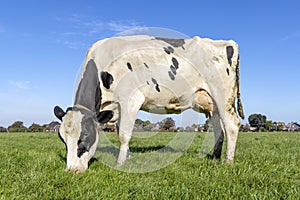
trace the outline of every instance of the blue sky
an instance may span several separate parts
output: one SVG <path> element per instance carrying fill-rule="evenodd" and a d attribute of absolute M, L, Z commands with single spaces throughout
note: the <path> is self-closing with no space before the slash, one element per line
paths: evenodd
<path fill-rule="evenodd" d="M 299 90 L 300 76 L 300 2 L 296 0 L 276 1 L 271 0 L 265 1 L 215 1 L 190 0 L 180 1 L 171 0 L 161 1 L 138 0 L 120 1 L 113 0 L 105 1 L 88 0 L 56 1 L 10 0 L 1 3 L 0 16 L 0 126 L 7 126 L 20 119 L 28 126 L 35 122 L 42 124 L 55 120 L 52 107 L 58 104 L 65 108 L 72 105 L 74 84 L 86 52 L 90 45 L 97 40 L 112 36 L 119 32 L 138 27 L 161 27 L 175 30 L 192 37 L 196 35 L 216 39 L 232 39 L 239 43 L 241 60 L 241 91 L 246 117 L 253 113 L 261 113 L 266 115 L 270 120 L 287 122 L 294 121 L 300 122 L 300 94 Z M 185 125 L 196 123 L 203 123 L 204 119 L 197 114 L 189 112 L 175 118 L 178 125 Z M 148 117 L 154 120 L 153 115 L 139 114 L 144 120 Z"/>

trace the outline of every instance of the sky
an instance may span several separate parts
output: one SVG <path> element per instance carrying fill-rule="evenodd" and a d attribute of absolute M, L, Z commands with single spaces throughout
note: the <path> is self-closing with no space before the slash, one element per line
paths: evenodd
<path fill-rule="evenodd" d="M 242 122 L 246 124 L 249 114 L 260 113 L 266 115 L 269 120 L 289 122 L 294 121 L 300 122 L 300 94 L 299 90 L 300 76 L 300 2 L 296 0 L 287 0 L 283 1 L 265 0 L 242 1 L 192 0 L 179 1 L 173 0 L 158 1 L 154 0 L 130 0 L 126 1 L 118 0 L 101 1 L 91 0 L 51 0 L 46 1 L 32 0 L 11 0 L 1 2 L 0 13 L 0 126 L 10 126 L 15 120 L 23 121 L 26 127 L 34 123 L 44 124 L 56 120 L 52 108 L 57 104 L 64 108 L 72 106 L 74 89 L 77 77 L 89 46 L 98 40 L 113 36 L 121 32 L 140 27 L 159 27 L 175 30 L 190 37 L 197 36 L 203 38 L 220 39 L 227 40 L 232 39 L 239 43 L 241 79 L 241 95 L 246 117 Z M 174 116 L 177 126 L 184 126 L 196 123 L 204 123 L 205 118 L 201 115 L 191 111 L 186 111 L 182 115 Z M 158 120 L 157 116 L 144 113 L 139 113 L 138 117 L 144 119 Z"/>

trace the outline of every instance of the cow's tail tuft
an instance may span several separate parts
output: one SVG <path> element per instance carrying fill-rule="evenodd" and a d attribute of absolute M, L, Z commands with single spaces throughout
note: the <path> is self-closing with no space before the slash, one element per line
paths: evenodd
<path fill-rule="evenodd" d="M 236 76 L 237 92 L 237 107 L 239 116 L 243 119 L 245 118 L 245 117 L 242 104 L 240 94 L 240 77 L 239 62 L 239 57 L 237 61 L 236 72 Z"/>

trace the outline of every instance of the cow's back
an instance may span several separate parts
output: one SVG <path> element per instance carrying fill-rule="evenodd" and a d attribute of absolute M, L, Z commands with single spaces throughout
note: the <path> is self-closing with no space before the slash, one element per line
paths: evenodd
<path fill-rule="evenodd" d="M 138 90 L 142 92 L 145 97 L 145 103 L 141 108 L 153 112 L 156 108 L 160 108 L 163 113 L 166 105 L 174 100 L 184 107 L 188 108 L 192 104 L 193 96 L 198 89 L 203 89 L 213 96 L 222 96 L 224 102 L 227 97 L 225 93 L 233 93 L 233 91 L 225 91 L 221 88 L 215 88 L 214 85 L 235 85 L 235 76 L 227 76 L 228 70 L 234 72 L 234 68 L 226 70 L 227 63 L 226 52 L 226 47 L 229 41 L 214 41 L 197 37 L 190 39 L 173 39 L 157 38 L 149 36 L 127 36 L 125 37 L 118 37 L 102 40 L 94 44 L 87 53 L 86 62 L 93 59 L 97 66 L 101 85 L 103 109 L 108 102 L 115 102 L 126 101 L 131 94 Z M 100 73 L 110 74 L 111 78 L 107 84 L 102 84 L 107 82 Z M 229 90 L 233 90 L 229 86 Z M 156 111 L 160 113 L 159 109 Z"/>

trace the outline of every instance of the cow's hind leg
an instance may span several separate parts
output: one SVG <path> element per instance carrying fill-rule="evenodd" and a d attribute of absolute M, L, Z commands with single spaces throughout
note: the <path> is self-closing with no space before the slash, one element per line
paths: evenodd
<path fill-rule="evenodd" d="M 199 112 L 205 113 L 206 117 L 210 117 L 210 121 L 213 125 L 215 142 L 214 149 L 212 156 L 213 159 L 217 159 L 220 160 L 221 156 L 223 142 L 224 138 L 224 134 L 222 128 L 219 114 L 215 109 L 216 107 L 213 102 L 213 100 L 210 95 L 207 91 L 203 89 L 200 89 L 195 92 L 195 98 L 193 104 L 193 109 Z"/>
<path fill-rule="evenodd" d="M 235 153 L 237 139 L 240 125 L 240 122 L 236 114 L 233 110 L 235 109 L 233 108 L 232 107 L 232 111 L 225 114 L 225 117 L 223 121 L 224 127 L 226 134 L 227 143 L 226 158 L 226 162 L 230 162 L 229 163 L 233 162 Z"/>
<path fill-rule="evenodd" d="M 139 93 L 135 93 L 137 94 L 132 95 L 130 99 L 127 100 L 120 103 L 120 109 L 119 128 L 119 133 L 120 149 L 118 158 L 117 162 L 117 166 L 121 166 L 125 161 L 128 156 L 129 150 L 129 143 L 131 138 L 134 125 L 137 114 L 144 100 L 144 96 Z"/>
<path fill-rule="evenodd" d="M 222 129 L 220 118 L 217 112 L 213 112 L 213 114 L 211 118 L 211 124 L 213 125 L 214 137 L 214 148 L 212 156 L 213 160 L 214 159 L 220 160 L 221 158 L 222 149 L 224 138 L 224 133 Z"/>

